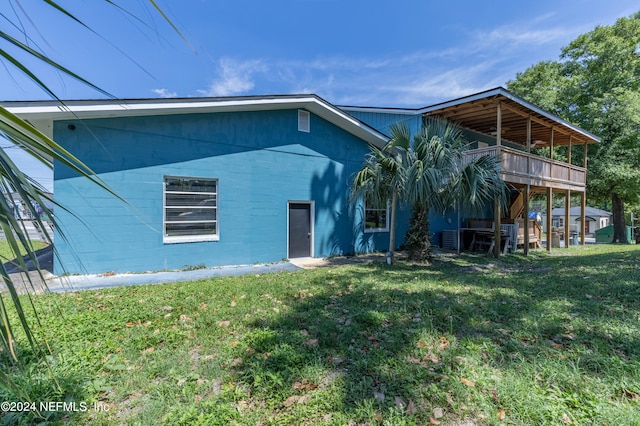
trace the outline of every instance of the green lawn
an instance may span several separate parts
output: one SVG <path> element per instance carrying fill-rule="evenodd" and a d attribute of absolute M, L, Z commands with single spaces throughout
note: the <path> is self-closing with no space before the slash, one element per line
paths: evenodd
<path fill-rule="evenodd" d="M 43 413 L 49 419 L 101 425 L 140 424 L 213 425 L 299 424 L 368 425 L 456 424 L 464 419 L 479 424 L 571 424 L 640 425 L 640 247 L 607 245 L 556 250 L 552 256 L 539 251 L 527 258 L 515 254 L 495 260 L 479 254 L 439 258 L 431 267 L 364 265 L 256 276 L 220 278 L 180 284 L 143 286 L 35 297 L 44 332 L 54 353 L 50 365 L 63 390 L 57 390 L 46 370 L 34 362 L 13 376 L 38 401 L 96 402 L 104 410 L 70 413 Z M 6 415 L 0 419 L 9 425 L 19 419 L 30 425 L 34 416 Z M 28 357 L 28 347 L 21 341 L 19 346 Z M 3 393 L 1 400 L 16 400 Z"/>
<path fill-rule="evenodd" d="M 4 263 L 11 260 L 15 259 L 16 257 L 6 239 L 0 239 L 0 262 Z M 35 240 L 31 242 L 34 250 L 38 250 L 47 246 L 47 244 L 43 242 Z M 26 251 L 21 247 L 21 255 L 25 255 Z"/>

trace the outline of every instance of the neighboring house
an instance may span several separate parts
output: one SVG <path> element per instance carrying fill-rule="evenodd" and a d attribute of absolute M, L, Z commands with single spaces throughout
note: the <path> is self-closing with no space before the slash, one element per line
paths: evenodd
<path fill-rule="evenodd" d="M 599 229 L 609 226 L 611 222 L 612 213 L 607 211 L 591 207 L 586 207 L 585 213 L 584 232 L 587 235 L 592 235 Z M 569 224 L 570 232 L 576 232 L 581 233 L 583 229 L 581 225 L 582 221 L 580 207 L 572 207 L 569 212 Z M 564 208 L 554 208 L 552 211 L 552 227 L 563 230 L 566 226 L 566 213 Z M 546 230 L 546 216 L 543 217 L 543 221 Z"/>
<path fill-rule="evenodd" d="M 132 100 L 68 101 L 62 109 L 57 102 L 11 102 L 3 105 L 46 132 L 91 168 L 125 203 L 63 165 L 54 164 L 54 193 L 57 202 L 70 210 L 56 210 L 57 222 L 55 273 L 91 273 L 164 270 L 203 265 L 211 266 L 280 261 L 285 258 L 330 256 L 377 250 L 386 251 L 388 247 L 388 215 L 376 221 L 364 219 L 380 216 L 380 212 L 349 200 L 351 182 L 369 150 L 369 144 L 381 147 L 387 142 L 387 137 L 315 95 L 290 96 Z M 399 226 L 400 244 L 406 228 Z"/>
<path fill-rule="evenodd" d="M 57 101 L 2 103 L 11 111 L 30 121 L 89 166 L 125 203 L 63 165 L 54 164 L 54 193 L 57 202 L 69 210 L 57 209 L 55 273 L 136 272 L 198 266 L 211 266 L 279 261 L 285 258 L 315 257 L 387 250 L 389 238 L 389 211 L 349 200 L 352 179 L 363 163 L 371 145 L 383 147 L 393 123 L 406 122 L 414 133 L 420 131 L 425 117 L 440 117 L 457 123 L 466 130 L 470 143 L 468 156 L 499 155 L 504 180 L 511 186 L 513 196 L 509 209 L 493 214 L 493 206 L 488 206 L 486 214 L 499 234 L 501 223 L 521 222 L 521 230 L 528 229 L 524 242 L 533 234 L 537 221 L 520 219 L 528 216 L 528 200 L 534 192 L 547 194 L 549 206 L 555 193 L 584 195 L 586 186 L 586 157 L 580 167 L 531 154 L 531 147 L 569 147 L 599 142 L 598 138 L 526 102 L 501 88 L 420 109 L 337 107 L 314 95 L 168 99 L 68 101 L 63 108 Z M 442 231 L 464 227 L 466 212 L 449 211 L 444 215 L 430 215 L 436 243 L 441 240 Z M 401 245 L 408 226 L 409 208 L 400 210 L 396 242 Z"/>

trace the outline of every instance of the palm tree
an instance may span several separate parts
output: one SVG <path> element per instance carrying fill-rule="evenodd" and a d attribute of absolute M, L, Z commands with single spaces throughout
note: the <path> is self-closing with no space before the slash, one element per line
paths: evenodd
<path fill-rule="evenodd" d="M 407 153 L 402 144 L 396 144 L 393 137 L 381 150 L 370 144 L 370 152 L 365 158 L 364 165 L 355 176 L 351 196 L 352 201 L 365 199 L 365 205 L 375 208 L 385 208 L 390 205 L 390 212 L 389 251 L 392 262 L 395 245 L 395 231 L 398 200 L 404 198 L 405 188 L 406 169 L 405 165 Z"/>
<path fill-rule="evenodd" d="M 412 139 L 409 128 L 403 124 L 392 126 L 390 139 L 383 149 L 372 147 L 361 170 L 356 174 L 352 190 L 352 199 L 364 197 L 381 205 L 382 201 L 391 199 L 391 222 L 389 251 L 393 254 L 395 247 L 395 220 L 398 200 L 412 207 L 412 216 L 405 243 L 411 259 L 423 261 L 431 257 L 428 214 L 432 210 L 443 213 L 463 202 L 466 211 L 479 212 L 484 206 L 497 200 L 504 205 L 507 195 L 507 188 L 500 175 L 498 158 L 489 156 L 472 159 L 464 156 L 466 144 L 462 130 L 454 124 L 438 119 L 430 119 L 425 124 L 421 132 Z"/>
<path fill-rule="evenodd" d="M 15 219 L 12 210 L 12 201 L 9 194 L 18 194 L 44 231 L 47 242 L 52 244 L 52 236 L 47 233 L 38 213 L 29 201 L 34 202 L 42 208 L 42 213 L 50 218 L 55 226 L 55 217 L 48 207 L 51 203 L 56 204 L 43 187 L 20 171 L 5 152 L 3 148 L 0 149 L 0 225 L 18 265 L 23 272 L 28 270 L 20 254 L 26 252 L 28 257 L 39 270 L 38 262 L 27 233 L 19 221 Z M 69 152 L 37 129 L 33 125 L 0 106 L 0 138 L 23 149 L 37 160 L 52 168 L 54 162 L 69 167 L 117 197 L 91 170 Z M 108 93 L 51 59 L 45 54 L 33 47 L 35 43 L 21 23 L 22 19 L 27 18 L 25 9 L 18 7 L 14 11 L 21 10 L 26 16 L 15 16 L 15 22 L 7 15 L 1 15 L 7 25 L 5 30 L 0 30 L 0 43 L 7 45 L 6 49 L 0 44 L 0 60 L 5 67 L 11 67 L 22 73 L 43 90 L 46 94 L 64 104 L 37 74 L 24 63 L 34 58 L 41 63 L 110 97 Z M 7 293 L 0 293 L 0 362 L 18 363 L 19 359 L 15 348 L 15 326 L 21 327 L 35 354 L 44 354 L 47 347 L 37 340 L 32 331 L 33 322 L 29 320 L 15 286 L 3 264 L 0 261 L 0 274 L 7 289 Z M 42 0 L 42 7 L 50 7 L 91 32 L 90 27 L 53 0 Z M 14 383 L 3 367 L 0 371 L 0 384 L 20 396 L 29 398 Z M 153 0 L 147 0 L 152 8 L 186 41 L 179 31 Z M 127 9 L 113 0 L 105 0 L 105 4 L 115 7 L 128 14 Z M 17 315 L 17 324 L 12 324 L 9 308 L 12 304 Z M 8 51 L 17 51 L 26 56 L 24 60 Z M 29 274 L 25 274 L 32 288 L 35 288 Z M 27 288 L 27 297 L 31 296 Z M 40 272 L 40 279 L 44 280 Z"/>

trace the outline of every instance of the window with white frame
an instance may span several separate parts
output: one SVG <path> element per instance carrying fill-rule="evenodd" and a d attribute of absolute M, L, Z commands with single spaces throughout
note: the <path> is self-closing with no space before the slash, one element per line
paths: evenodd
<path fill-rule="evenodd" d="M 164 242 L 171 242 L 216 241 L 219 237 L 219 230 L 217 213 L 218 205 L 218 180 L 205 178 L 165 176 L 164 181 Z"/>
<path fill-rule="evenodd" d="M 364 209 L 365 221 L 364 232 L 389 232 L 389 202 L 382 208 L 376 206 L 368 200 L 366 200 Z"/>

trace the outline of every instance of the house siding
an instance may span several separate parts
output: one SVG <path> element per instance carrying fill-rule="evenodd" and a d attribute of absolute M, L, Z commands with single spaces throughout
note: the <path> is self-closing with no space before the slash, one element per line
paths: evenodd
<path fill-rule="evenodd" d="M 412 136 L 418 133 L 422 130 L 423 122 L 423 118 L 421 114 L 417 113 L 413 115 L 384 112 L 364 111 L 352 111 L 347 109 L 349 113 L 382 133 L 389 135 L 391 127 L 395 124 L 403 123 L 407 125 L 410 131 Z M 460 227 L 464 227 L 465 223 L 468 218 L 483 217 L 492 217 L 493 213 L 493 205 L 487 205 L 481 213 L 472 214 L 462 208 L 459 215 L 456 209 L 448 209 L 446 212 L 442 213 L 431 210 L 429 214 L 429 221 L 432 244 L 442 245 L 442 231 L 449 230 L 456 230 Z M 496 144 L 495 138 L 491 138 L 478 133 L 463 129 L 464 136 L 470 142 L 469 149 L 476 149 L 478 141 L 485 142 L 492 146 Z M 410 208 L 404 205 L 403 212 L 403 218 L 399 223 L 404 223 L 410 216 Z"/>
<path fill-rule="evenodd" d="M 346 109 L 348 113 L 380 132 L 388 136 L 391 136 L 391 127 L 395 124 L 400 124 L 404 123 L 410 130 L 412 135 L 419 132 L 422 126 L 422 118 L 420 114 L 404 114 L 380 112 L 351 110 Z"/>
<path fill-rule="evenodd" d="M 55 273 L 135 272 L 178 269 L 195 265 L 214 266 L 279 261 L 287 257 L 287 210 L 289 201 L 313 201 L 315 209 L 313 253 L 317 257 L 387 249 L 388 233 L 363 234 L 362 205 L 349 203 L 350 183 L 369 149 L 365 142 L 315 115 L 311 114 L 311 132 L 297 131 L 297 109 L 269 111 L 211 113 L 59 121 L 54 123 L 54 138 L 91 168 L 123 201 L 60 164 L 54 164 L 54 187 L 56 200 L 67 209 L 55 211 L 60 228 L 56 230 L 56 250 Z M 219 241 L 184 243 L 163 243 L 163 182 L 166 175 L 218 179 L 218 201 Z M 399 238 L 404 234 L 402 225 L 398 231 Z"/>

